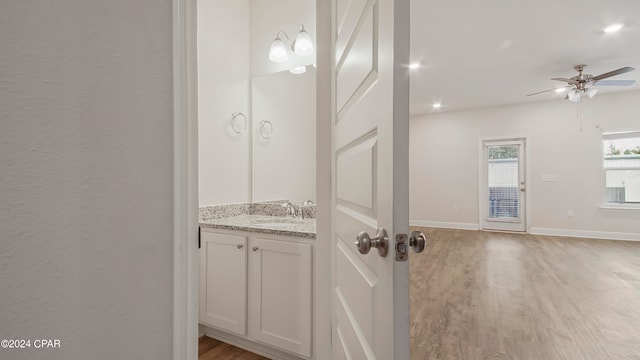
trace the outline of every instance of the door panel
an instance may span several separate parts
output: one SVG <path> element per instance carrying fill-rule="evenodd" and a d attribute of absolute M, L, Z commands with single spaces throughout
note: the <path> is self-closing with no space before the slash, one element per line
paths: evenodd
<path fill-rule="evenodd" d="M 247 274 L 246 237 L 241 236 L 211 233 L 203 231 L 201 234 L 202 246 L 200 250 L 200 322 L 207 325 L 224 329 L 242 335 L 246 335 L 246 302 Z"/>
<path fill-rule="evenodd" d="M 408 64 L 408 36 L 394 36 L 396 30 L 403 34 L 408 34 L 409 0 L 334 0 L 334 17 L 332 23 L 334 30 L 333 56 L 334 60 L 333 95 L 335 99 L 332 126 L 332 216 L 333 220 L 332 247 L 332 313 L 333 335 L 332 351 L 334 359 L 384 359 L 405 360 L 409 359 L 408 284 L 408 264 L 395 262 L 393 244 L 395 232 L 408 232 L 408 72 L 400 63 Z M 372 238 L 380 227 L 387 229 L 390 251 L 386 257 L 381 257 L 375 249 L 364 255 L 356 249 L 354 242 L 359 232 L 366 231 Z"/>
<path fill-rule="evenodd" d="M 250 336 L 260 341 L 307 357 L 311 357 L 311 315 L 312 293 L 312 252 L 311 245 L 258 238 L 251 238 L 250 243 L 250 320 Z"/>

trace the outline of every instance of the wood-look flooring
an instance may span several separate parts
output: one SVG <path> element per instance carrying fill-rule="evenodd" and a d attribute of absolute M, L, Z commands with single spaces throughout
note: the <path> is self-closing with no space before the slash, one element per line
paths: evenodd
<path fill-rule="evenodd" d="M 410 261 L 411 285 L 411 360 L 442 359 L 521 359 L 525 360 L 588 359 L 640 359 L 640 242 L 611 241 L 487 232 L 422 228 L 429 240 L 427 249 L 421 254 L 412 254 Z"/>
<path fill-rule="evenodd" d="M 268 360 L 267 358 L 236 347 L 208 337 L 206 336 L 199 337 L 198 359 L 201 360 Z"/>

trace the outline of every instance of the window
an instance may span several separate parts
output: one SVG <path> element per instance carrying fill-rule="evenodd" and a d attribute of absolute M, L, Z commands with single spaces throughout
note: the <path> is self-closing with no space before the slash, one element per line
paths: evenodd
<path fill-rule="evenodd" d="M 640 207 L 640 131 L 627 132 L 605 133 L 603 136 L 604 159 L 603 166 L 605 178 L 605 199 L 606 205 L 622 205 L 636 207 Z"/>

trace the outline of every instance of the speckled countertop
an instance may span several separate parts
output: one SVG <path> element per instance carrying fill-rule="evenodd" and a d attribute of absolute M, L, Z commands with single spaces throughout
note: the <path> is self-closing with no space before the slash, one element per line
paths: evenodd
<path fill-rule="evenodd" d="M 266 234 L 290 236 L 316 239 L 316 230 L 315 207 L 311 208 L 305 209 L 306 219 L 298 219 L 285 216 L 281 205 L 284 201 L 273 201 L 275 202 L 248 204 L 240 204 L 206 207 L 200 209 L 200 227 L 205 228 L 220 229 L 251 232 Z"/>
<path fill-rule="evenodd" d="M 266 234 L 281 235 L 309 238 L 316 238 L 316 219 L 297 219 L 279 216 L 272 216 L 247 214 L 237 216 L 206 220 L 206 221 L 201 220 L 199 225 L 203 228 L 208 228 L 232 230 L 254 232 Z"/>

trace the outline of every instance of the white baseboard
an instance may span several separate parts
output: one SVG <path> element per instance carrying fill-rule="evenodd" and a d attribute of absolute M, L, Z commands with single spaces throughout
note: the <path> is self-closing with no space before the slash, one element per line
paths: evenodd
<path fill-rule="evenodd" d="M 613 240 L 640 241 L 640 233 L 628 233 L 618 232 L 596 231 L 583 230 L 561 229 L 530 227 L 529 229 L 529 233 L 535 235 L 545 235 L 556 236 L 575 237 L 588 238 Z"/>
<path fill-rule="evenodd" d="M 467 223 L 445 222 L 432 221 L 416 220 L 410 220 L 410 225 L 418 227 L 426 227 L 445 228 L 452 229 L 473 230 L 480 230 L 479 224 Z"/>

